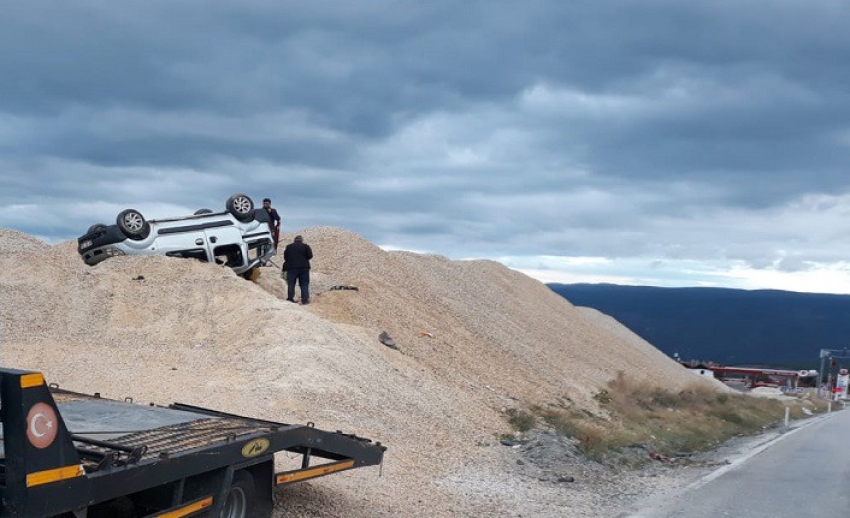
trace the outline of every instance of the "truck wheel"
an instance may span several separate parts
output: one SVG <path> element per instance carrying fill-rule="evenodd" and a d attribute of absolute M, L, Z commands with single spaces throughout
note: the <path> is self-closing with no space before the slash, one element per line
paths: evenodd
<path fill-rule="evenodd" d="M 150 231 L 150 226 L 139 211 L 132 209 L 128 209 L 119 213 L 116 222 L 120 230 L 128 237 L 135 240 L 141 240 L 147 237 Z"/>
<path fill-rule="evenodd" d="M 254 480 L 250 473 L 243 471 L 237 471 L 234 475 L 232 484 L 226 495 L 224 504 L 219 518 L 255 518 L 256 490 Z"/>
<path fill-rule="evenodd" d="M 254 204 L 251 198 L 244 194 L 235 194 L 226 201 L 226 209 L 238 220 L 246 223 L 252 221 L 255 217 L 254 208 Z"/>
<path fill-rule="evenodd" d="M 108 502 L 99 504 L 88 508 L 87 518 L 133 518 L 137 516 L 135 507 L 132 500 L 128 497 L 124 496 Z M 71 514 L 72 518 L 75 515 Z"/>

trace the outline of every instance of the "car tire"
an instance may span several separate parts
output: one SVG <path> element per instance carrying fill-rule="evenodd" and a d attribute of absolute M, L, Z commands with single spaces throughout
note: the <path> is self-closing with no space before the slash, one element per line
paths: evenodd
<path fill-rule="evenodd" d="M 234 194 L 226 201 L 226 210 L 238 220 L 245 223 L 253 221 L 255 217 L 254 210 L 254 204 L 251 198 L 244 194 Z"/>
<path fill-rule="evenodd" d="M 220 518 L 258 518 L 259 514 L 258 512 L 256 488 L 254 480 L 250 473 L 243 471 L 239 471 L 234 474 L 233 482 L 227 492 L 221 509 Z"/>
<path fill-rule="evenodd" d="M 89 227 L 86 234 L 90 234 L 92 233 L 101 231 L 106 230 L 107 226 L 107 225 L 100 223 L 93 225 Z"/>
<path fill-rule="evenodd" d="M 206 208 L 202 208 L 194 212 L 194 215 L 211 214 L 214 212 L 210 209 Z"/>
<path fill-rule="evenodd" d="M 135 240 L 141 240 L 146 238 L 150 232 L 150 225 L 145 219 L 140 212 L 134 209 L 127 209 L 118 214 L 116 219 L 117 227 L 129 238 Z"/>

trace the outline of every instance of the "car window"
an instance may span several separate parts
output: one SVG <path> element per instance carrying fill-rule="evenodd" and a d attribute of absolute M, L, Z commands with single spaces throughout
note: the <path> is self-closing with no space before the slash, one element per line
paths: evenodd
<path fill-rule="evenodd" d="M 223 264 L 229 267 L 237 267 L 244 264 L 244 259 L 241 247 L 236 244 L 227 244 L 229 245 L 217 246 L 213 251 L 217 264 Z"/>

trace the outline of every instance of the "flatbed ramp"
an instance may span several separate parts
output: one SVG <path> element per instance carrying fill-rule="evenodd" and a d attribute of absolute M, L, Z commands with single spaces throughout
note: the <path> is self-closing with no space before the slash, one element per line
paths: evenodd
<path fill-rule="evenodd" d="M 312 424 L 296 425 L 263 420 L 177 403 L 165 407 L 115 400 L 48 387 L 39 373 L 0 368 L 3 427 L 0 474 L 3 503 L 0 516 L 62 516 L 86 518 L 101 516 L 211 516 L 231 518 L 268 517 L 272 503 L 272 488 L 354 468 L 381 464 L 386 447 L 355 435 L 316 429 Z M 275 473 L 275 453 L 284 451 L 301 456 L 299 468 Z"/>

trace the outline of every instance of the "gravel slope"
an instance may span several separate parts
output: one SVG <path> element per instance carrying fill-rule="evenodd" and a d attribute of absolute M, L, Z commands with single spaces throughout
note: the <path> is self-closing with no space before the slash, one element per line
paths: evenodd
<path fill-rule="evenodd" d="M 576 463 L 577 483 L 565 485 L 517 463 L 516 451 L 498 444 L 498 434 L 511 432 L 502 411 L 568 398 L 576 407 L 599 411 L 591 396 L 623 369 L 638 379 L 661 380 L 670 389 L 701 382 L 648 344 L 636 346 L 616 323 L 600 324 L 537 281 L 492 261 L 450 261 L 445 257 L 386 251 L 343 229 L 320 227 L 298 231 L 314 249 L 312 305 L 302 306 L 282 301 L 284 286 L 276 268 L 265 268 L 257 284 L 242 280 L 227 269 L 190 260 L 161 257 L 120 257 L 88 268 L 77 255 L 74 241 L 50 247 L 27 235 L 0 228 L 0 352 L 5 366 L 43 370 L 48 380 L 69 389 L 162 404 L 177 401 L 286 422 L 315 422 L 317 427 L 352 432 L 381 441 L 389 447 L 381 478 L 376 468 L 335 475 L 287 489 L 280 494 L 276 516 L 370 517 L 375 516 L 564 516 L 609 516 L 615 504 L 603 502 L 604 487 L 619 494 L 624 491 L 622 475 Z M 376 337 L 386 330 L 398 343 L 398 351 L 382 345 Z M 655 476 L 632 485 L 643 492 L 663 479 Z M 356 286 L 358 290 L 330 290 L 338 285 Z M 290 234 L 281 236 L 282 246 L 293 238 Z"/>

